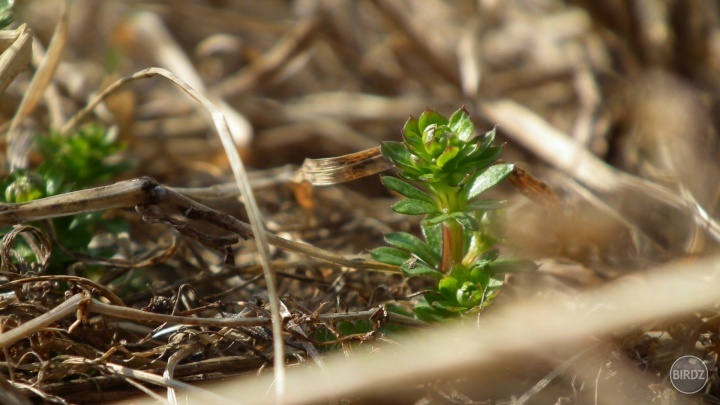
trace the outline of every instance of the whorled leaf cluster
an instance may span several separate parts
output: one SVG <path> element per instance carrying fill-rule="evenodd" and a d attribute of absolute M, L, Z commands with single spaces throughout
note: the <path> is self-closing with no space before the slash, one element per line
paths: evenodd
<path fill-rule="evenodd" d="M 437 289 L 425 294 L 425 301 L 415 308 L 416 315 L 427 320 L 444 319 L 488 303 L 502 284 L 500 273 L 537 268 L 534 263 L 523 260 L 500 258 L 498 251 L 492 247 L 502 238 L 502 230 L 496 225 L 500 216 L 497 211 L 505 206 L 505 201 L 481 199 L 480 195 L 509 176 L 513 170 L 513 164 L 497 163 L 502 153 L 502 146 L 494 146 L 495 129 L 481 135 L 474 135 L 474 126 L 466 110 L 462 107 L 448 119 L 435 111 L 428 109 L 418 118 L 410 117 L 403 127 L 403 142 L 384 142 L 381 148 L 384 157 L 397 166 L 399 178 L 387 176 L 382 178 L 382 184 L 407 198 L 392 205 L 394 212 L 410 215 L 426 215 L 421 224 L 425 241 L 413 235 L 401 232 L 388 234 L 385 239 L 391 246 L 374 249 L 371 253 L 376 260 L 400 266 L 407 275 L 429 275 L 438 279 Z"/>

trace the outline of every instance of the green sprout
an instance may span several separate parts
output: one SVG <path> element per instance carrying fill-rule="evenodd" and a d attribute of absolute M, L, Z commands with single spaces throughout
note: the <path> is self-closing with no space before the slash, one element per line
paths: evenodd
<path fill-rule="evenodd" d="M 42 163 L 32 170 L 26 169 L 17 169 L 4 178 L 0 178 L 0 203 L 22 203 L 81 189 L 107 182 L 126 172 L 132 167 L 129 163 L 115 159 L 124 147 L 115 136 L 115 132 L 106 130 L 100 125 L 88 124 L 69 136 L 64 136 L 56 132 L 35 136 L 35 146 L 42 158 Z M 85 253 L 93 236 L 93 230 L 99 227 L 116 230 L 125 230 L 129 227 L 122 220 L 102 219 L 103 212 L 90 212 L 69 217 L 57 218 L 52 221 L 57 240 L 62 241 L 64 247 L 71 251 Z M 51 271 L 62 272 L 66 266 L 74 261 L 60 249 L 53 249 L 50 264 Z M 22 252 L 21 256 L 28 257 L 33 255 L 32 251 L 19 240 L 17 250 Z M 0 228 L 0 235 L 7 233 L 11 228 Z"/>
<path fill-rule="evenodd" d="M 502 209 L 507 202 L 500 200 L 479 199 L 481 194 L 501 182 L 511 174 L 514 168 L 512 164 L 497 163 L 503 151 L 502 146 L 493 146 L 495 129 L 481 135 L 474 135 L 474 126 L 466 110 L 462 107 L 448 119 L 429 108 L 417 118 L 411 117 L 402 128 L 403 142 L 384 142 L 381 148 L 383 156 L 397 166 L 399 178 L 387 176 L 381 179 L 383 185 L 407 198 L 397 202 L 391 208 L 398 213 L 410 215 L 424 215 L 421 225 L 424 241 L 413 235 L 402 232 L 386 234 L 385 239 L 390 246 L 376 248 L 370 252 L 375 260 L 399 266 L 409 276 L 431 276 L 438 280 L 437 288 L 425 293 L 424 300 L 413 310 L 420 319 L 434 321 L 450 318 L 488 305 L 503 283 L 502 273 L 537 269 L 533 262 L 519 259 L 500 258 L 499 253 L 493 246 L 502 239 Z"/>
<path fill-rule="evenodd" d="M 14 5 L 15 0 L 0 0 L 0 29 L 5 28 L 11 24 L 14 19 L 14 13 L 12 9 Z"/>

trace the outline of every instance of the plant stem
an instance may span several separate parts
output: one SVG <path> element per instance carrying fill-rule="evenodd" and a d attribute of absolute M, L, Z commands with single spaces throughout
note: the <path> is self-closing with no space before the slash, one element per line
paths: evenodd
<path fill-rule="evenodd" d="M 447 274 L 455 264 L 459 264 L 462 262 L 463 254 L 463 239 L 462 228 L 458 222 L 453 219 L 451 219 L 443 223 L 442 227 L 443 243 L 441 270 L 442 274 Z"/>
<path fill-rule="evenodd" d="M 441 266 L 440 270 L 443 274 L 447 274 L 455 264 L 461 264 L 463 257 L 463 228 L 455 219 L 449 219 L 442 223 L 442 235 L 443 241 Z M 432 190 L 438 198 L 443 212 L 459 212 L 462 208 L 458 196 L 459 192 L 459 188 L 441 184 L 433 184 Z"/>

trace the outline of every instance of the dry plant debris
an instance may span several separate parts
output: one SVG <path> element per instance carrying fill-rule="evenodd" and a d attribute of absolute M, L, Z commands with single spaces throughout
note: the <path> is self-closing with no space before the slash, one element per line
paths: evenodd
<path fill-rule="evenodd" d="M 720 338 L 718 279 L 719 204 L 720 8 L 712 1 L 523 0 L 462 2 L 449 0 L 169 1 L 80 1 L 32 0 L 14 5 L 15 23 L 0 30 L 0 105 L 2 204 L 0 208 L 0 403 L 98 403 L 144 397 L 160 402 L 267 403 L 589 403 L 720 403 L 717 363 Z M 503 160 L 515 165 L 508 187 L 493 190 L 494 196 L 509 200 L 506 251 L 541 263 L 538 272 L 508 276 L 493 306 L 458 322 L 429 325 L 410 316 L 414 303 L 431 282 L 368 257 L 388 232 L 418 233 L 420 226 L 389 210 L 396 198 L 383 189 L 377 174 L 394 170 L 378 150 L 381 141 L 399 140 L 402 122 L 430 107 L 447 115 L 463 104 L 481 131 L 497 128 L 497 140 L 505 143 Z M 711 374 L 702 392 L 687 396 L 676 391 L 667 378 L 671 363 L 686 353 L 702 358 Z M 196 384 L 239 376 L 224 385 Z"/>

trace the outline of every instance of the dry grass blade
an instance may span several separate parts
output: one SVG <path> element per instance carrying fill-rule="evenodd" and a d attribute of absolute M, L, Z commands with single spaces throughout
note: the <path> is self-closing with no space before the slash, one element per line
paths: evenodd
<path fill-rule="evenodd" d="M 32 54 L 32 33 L 25 23 L 9 35 L 7 39 L 12 40 L 12 45 L 2 51 L 2 55 L 0 55 L 0 93 L 4 92 L 9 85 L 21 71 L 25 69 L 30 62 Z"/>
<path fill-rule="evenodd" d="M 87 299 L 87 297 L 81 294 L 77 294 L 46 313 L 11 330 L 0 334 L 0 348 L 5 348 L 16 342 L 42 330 L 49 325 L 62 319 L 76 311 L 82 300 Z"/>
<path fill-rule="evenodd" d="M 610 195 L 623 195 L 629 191 L 637 191 L 651 198 L 661 205 L 668 205 L 692 215 L 696 222 L 707 231 L 715 240 L 720 240 L 720 224 L 708 217 L 700 214 L 691 208 L 695 205 L 665 187 L 631 175 L 613 168 L 598 158 L 536 114 L 521 105 L 509 100 L 479 102 L 479 110 L 491 120 L 499 123 L 505 131 L 517 141 L 546 161 L 596 191 Z"/>
<path fill-rule="evenodd" d="M 8 404 L 21 405 L 30 405 L 33 403 L 27 398 L 17 389 L 8 381 L 3 377 L 0 380 L 0 402 Z"/>
<path fill-rule="evenodd" d="M 497 100 L 479 102 L 479 110 L 492 122 L 497 122 L 501 129 L 506 132 L 515 140 L 532 151 L 539 157 L 595 190 L 607 192 L 614 192 L 618 190 L 623 182 L 621 173 L 598 159 L 580 145 L 525 107 L 511 100 Z"/>
<path fill-rule="evenodd" d="M 379 146 L 378 147 L 347 155 L 331 158 L 317 159 L 306 159 L 301 167 L 293 176 L 293 181 L 298 182 L 308 182 L 315 186 L 331 185 L 350 181 L 379 173 L 394 166 L 381 155 Z"/>
<path fill-rule="evenodd" d="M 279 43 L 267 53 L 246 68 L 237 72 L 238 73 L 225 79 L 211 88 L 211 93 L 220 97 L 226 97 L 242 94 L 252 90 L 256 86 L 260 85 L 265 79 L 271 76 L 279 70 L 295 54 L 304 47 L 309 44 L 313 33 L 318 24 L 318 20 L 314 18 L 310 18 L 297 24 L 295 28 L 279 41 Z"/>
<path fill-rule="evenodd" d="M 544 182 L 516 165 L 515 165 L 508 179 L 515 188 L 518 191 L 532 201 L 542 206 L 549 211 L 559 209 L 561 204 L 559 199 L 554 190 Z M 499 163 L 504 161 L 500 160 Z"/>
<path fill-rule="evenodd" d="M 201 389 L 189 384 L 155 375 L 155 374 L 133 369 L 110 363 L 106 365 L 108 370 L 114 374 L 170 388 L 176 389 L 180 389 L 186 392 L 191 392 L 200 400 L 209 400 L 217 404 L 233 404 L 234 402 L 220 395 L 215 394 L 207 390 Z"/>
<path fill-rule="evenodd" d="M 154 65 L 171 70 L 192 88 L 207 97 L 212 104 L 224 114 L 234 141 L 238 147 L 246 147 L 252 139 L 252 128 L 245 117 L 217 96 L 207 90 L 200 76 L 189 59 L 158 16 L 154 13 L 144 12 L 136 15 L 132 20 L 133 30 L 137 32 L 136 36 L 142 39 L 142 46 L 156 59 Z"/>
<path fill-rule="evenodd" d="M 373 3 L 377 5 L 394 24 L 406 35 L 411 39 L 418 50 L 433 67 L 436 71 L 452 84 L 459 86 L 461 82 L 455 61 L 442 46 L 439 39 L 434 37 L 438 34 L 433 30 L 427 30 L 426 24 L 429 23 L 429 19 L 413 18 L 417 16 L 412 13 L 407 13 L 402 3 L 398 2 L 383 0 L 374 0 Z M 442 2 L 430 0 L 428 4 L 424 5 L 430 13 L 434 11 L 445 10 L 447 6 Z M 457 27 L 447 25 L 442 27 L 446 30 L 453 30 Z M 405 6 L 409 6 L 406 2 Z"/>
<path fill-rule="evenodd" d="M 233 171 L 239 189 L 244 200 L 255 239 L 264 273 L 270 302 L 273 335 L 275 388 L 278 397 L 282 399 L 285 386 L 284 382 L 285 368 L 284 342 L 282 334 L 282 320 L 279 309 L 279 299 L 276 289 L 276 278 L 270 263 L 268 243 L 265 229 L 261 221 L 262 217 L 252 191 L 248 177 L 235 145 L 224 115 L 211 104 L 204 96 L 188 86 L 171 73 L 162 69 L 150 68 L 147 73 L 155 73 L 165 77 L 178 85 L 188 94 L 202 105 L 211 115 Z"/>
<path fill-rule="evenodd" d="M 202 345 L 195 343 L 181 349 L 170 356 L 166 369 L 163 373 L 163 377 L 170 380 L 174 379 L 174 372 L 176 367 L 180 362 L 198 351 L 203 349 Z M 174 405 L 178 404 L 175 388 L 173 387 L 168 387 L 167 392 L 167 400 L 170 404 Z"/>
<path fill-rule="evenodd" d="M 41 98 L 43 92 L 51 80 L 59 63 L 67 41 L 69 25 L 66 1 L 62 1 L 61 11 L 54 34 L 46 55 L 40 64 L 14 116 L 8 131 L 8 143 L 7 158 L 11 167 L 25 168 L 27 164 L 27 157 L 32 141 L 33 132 L 20 132 L 19 126 L 26 117 L 34 110 Z"/>

